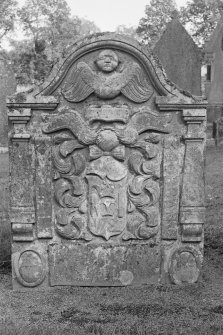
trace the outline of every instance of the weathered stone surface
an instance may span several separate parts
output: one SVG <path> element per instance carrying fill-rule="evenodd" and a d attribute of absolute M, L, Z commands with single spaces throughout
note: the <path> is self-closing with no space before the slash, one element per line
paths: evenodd
<path fill-rule="evenodd" d="M 178 232 L 179 208 L 181 177 L 185 152 L 185 146 L 181 142 L 179 137 L 170 136 L 165 139 L 164 162 L 163 174 L 164 176 L 163 202 L 163 211 L 162 234 L 163 239 L 177 240 Z"/>
<path fill-rule="evenodd" d="M 11 191 L 11 205 L 14 207 L 30 207 L 34 205 L 33 201 L 34 195 L 34 187 L 33 178 L 34 180 L 33 171 L 33 148 L 28 141 L 22 141 L 16 142 L 12 141 L 11 155 L 12 159 L 10 163 L 10 169 L 11 185 L 10 183 Z"/>
<path fill-rule="evenodd" d="M 15 289 L 34 287 L 39 288 L 64 285 L 113 286 L 138 285 L 172 281 L 178 283 L 196 281 L 196 273 L 200 272 L 197 261 L 193 263 L 193 278 L 189 275 L 183 280 L 175 269 L 178 265 L 169 266 L 173 253 L 189 242 L 195 253 L 202 249 L 203 243 L 203 174 L 203 152 L 205 137 L 205 104 L 179 91 L 163 74 L 162 69 L 146 48 L 119 35 L 101 34 L 77 43 L 54 70 L 51 78 L 39 92 L 34 92 L 32 96 L 11 98 L 8 104 L 10 125 L 11 201 L 10 215 L 13 235 L 13 284 Z"/>
<path fill-rule="evenodd" d="M 21 289 L 28 287 L 29 288 L 33 288 L 40 285 L 46 279 L 48 267 L 46 260 L 46 250 L 45 246 L 40 243 L 39 242 L 38 246 L 34 245 L 28 245 L 23 242 L 20 246 L 18 242 L 13 245 L 12 268 L 12 276 L 17 279 L 15 284 L 16 288 Z"/>
<path fill-rule="evenodd" d="M 13 222 L 12 225 L 12 231 L 13 241 L 30 241 L 34 240 L 33 231 L 33 224 L 31 223 L 17 223 Z"/>
<path fill-rule="evenodd" d="M 176 284 L 180 284 L 189 283 L 191 284 L 197 282 L 197 281 L 199 277 L 201 267 L 200 260 L 201 256 L 199 252 L 195 249 L 189 246 L 186 246 L 179 249 L 174 252 L 171 258 L 170 267 L 170 274 L 172 282 Z"/>
<path fill-rule="evenodd" d="M 185 167 L 183 185 L 182 196 L 182 200 L 181 202 L 182 206 L 204 206 L 204 168 L 203 147 L 200 147 L 200 142 L 186 141 L 186 146 Z"/>
<path fill-rule="evenodd" d="M 67 244 L 55 244 L 49 247 L 50 284 L 53 286 L 62 285 L 93 286 L 116 286 L 139 285 L 151 283 L 156 283 L 159 277 L 160 257 L 160 252 L 158 247 L 148 248 L 148 244 L 118 245 L 119 246 L 107 245 L 89 245 L 85 246 L 79 243 L 75 244 L 65 243 Z"/>
<path fill-rule="evenodd" d="M 37 228 L 37 234 L 38 238 L 52 238 L 52 204 L 49 200 L 52 196 L 52 179 L 51 148 L 51 141 L 47 136 L 46 138 L 42 137 L 41 138 L 35 137 L 35 147 L 36 151 L 35 153 L 36 159 L 35 163 L 36 179 L 36 184 L 35 191 L 37 208 L 36 206 Z"/>
<path fill-rule="evenodd" d="M 154 48 L 153 51 L 158 57 L 162 64 L 166 72 L 169 79 L 182 89 L 187 91 L 195 95 L 201 95 L 201 54 L 199 49 L 185 29 L 179 21 L 177 17 L 174 17 L 167 25 L 166 29 Z"/>

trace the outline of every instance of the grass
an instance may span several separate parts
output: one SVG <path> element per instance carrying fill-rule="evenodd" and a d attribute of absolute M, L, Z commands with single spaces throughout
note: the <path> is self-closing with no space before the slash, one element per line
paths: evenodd
<path fill-rule="evenodd" d="M 69 287 L 55 288 L 45 292 L 31 291 L 23 293 L 12 292 L 10 284 L 11 274 L 0 274 L 0 334 L 21 335 L 53 335 L 57 334 L 70 335 L 157 335 L 223 335 L 223 147 L 216 148 L 208 148 L 206 162 L 206 193 L 207 213 L 205 227 L 205 254 L 202 280 L 195 285 L 177 286 L 172 285 L 166 286 L 156 285 L 134 288 L 127 287 L 123 288 L 87 288 Z M 8 232 L 7 228 L 5 232 L 6 240 Z"/>

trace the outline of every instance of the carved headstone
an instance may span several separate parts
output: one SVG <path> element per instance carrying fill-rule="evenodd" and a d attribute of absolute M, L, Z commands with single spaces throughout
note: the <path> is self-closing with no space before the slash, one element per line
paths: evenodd
<path fill-rule="evenodd" d="M 195 95 L 201 95 L 201 53 L 198 47 L 193 40 L 186 30 L 179 21 L 177 16 L 175 12 L 171 21 L 167 25 L 166 29 L 159 40 L 155 46 L 153 50 L 159 59 L 163 66 L 169 79 L 182 89 L 191 93 Z"/>
<path fill-rule="evenodd" d="M 43 87 L 21 101 L 16 97 L 8 102 L 10 126 L 11 218 L 13 241 L 13 284 L 15 289 L 68 285 L 91 286 L 113 286 L 140 285 L 159 282 L 192 283 L 198 280 L 202 260 L 204 207 L 203 153 L 205 142 L 205 104 L 183 94 L 167 80 L 153 56 L 137 42 L 120 35 L 100 34 L 76 43 L 66 56 L 55 69 Z"/>

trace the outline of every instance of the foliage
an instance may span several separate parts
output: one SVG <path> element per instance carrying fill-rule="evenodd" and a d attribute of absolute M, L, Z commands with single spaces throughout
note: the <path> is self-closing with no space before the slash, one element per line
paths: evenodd
<path fill-rule="evenodd" d="M 138 38 L 138 36 L 136 32 L 136 28 L 132 26 L 120 25 L 116 27 L 116 33 L 121 34 L 127 35 L 133 38 L 139 39 Z"/>
<path fill-rule="evenodd" d="M 189 32 L 197 43 L 198 45 L 202 46 L 207 39 L 209 38 L 211 33 L 215 28 L 219 19 L 220 19 L 219 7 L 223 5 L 223 0 L 193 0 L 188 3 L 186 7 L 181 9 L 181 19 L 182 23 L 186 26 Z"/>
<path fill-rule="evenodd" d="M 208 39 L 215 28 L 220 17 L 220 13 L 223 9 L 223 0 L 192 0 L 187 2 L 186 6 L 181 8 L 179 11 L 179 19 L 191 35 L 196 43 L 200 46 L 203 46 L 205 41 Z M 160 37 L 167 24 L 171 19 L 173 11 L 176 10 L 176 4 L 174 0 L 151 0 L 150 5 L 146 5 L 145 16 L 140 21 L 139 25 L 136 31 L 142 41 L 150 46 L 154 46 Z"/>
<path fill-rule="evenodd" d="M 36 40 L 40 39 L 43 37 L 50 37 L 52 42 L 57 36 L 57 32 L 58 34 L 61 30 L 61 23 L 68 18 L 70 14 L 70 10 L 65 0 L 50 0 L 46 1 L 42 0 L 26 0 L 25 4 L 18 11 L 18 16 L 22 25 L 24 31 L 27 36 L 31 36 Z"/>
<path fill-rule="evenodd" d="M 100 32 L 100 30 L 95 24 L 93 21 L 90 21 L 84 18 L 81 18 L 81 22 L 79 28 L 79 35 L 81 36 L 85 36 L 95 33 Z"/>
<path fill-rule="evenodd" d="M 19 41 L 15 41 L 11 40 L 11 44 L 13 48 L 9 55 L 12 61 L 17 80 L 20 85 L 38 84 L 42 82 L 48 74 L 51 68 L 61 55 L 62 52 L 73 43 L 75 39 L 88 34 L 99 31 L 93 22 L 84 19 L 82 20 L 76 16 L 71 17 L 70 9 L 65 0 L 27 0 L 22 8 L 17 11 L 19 23 L 23 30 L 26 39 Z"/>
<path fill-rule="evenodd" d="M 16 41 L 12 42 L 13 48 L 8 54 L 9 58 L 11 59 L 11 63 L 19 85 L 27 85 L 39 83 L 47 76 L 50 71 L 52 67 L 52 61 L 48 60 L 47 56 L 46 56 L 45 52 L 36 52 L 34 47 L 32 41 L 28 40 L 22 41 Z"/>
<path fill-rule="evenodd" d="M 136 31 L 139 36 L 140 40 L 144 43 L 150 45 L 148 46 L 153 46 L 157 42 L 163 31 L 166 27 L 166 25 L 171 19 L 171 13 L 176 9 L 176 5 L 175 0 L 151 0 L 150 5 L 147 5 L 145 11 L 145 16 L 140 20 L 139 25 Z"/>
<path fill-rule="evenodd" d="M 43 0 L 27 0 L 24 6 L 18 10 L 18 16 L 25 35 L 32 41 L 35 52 L 40 53 L 48 48 L 51 52 L 51 58 L 53 59 L 58 52 L 57 47 L 66 43 L 70 39 L 78 34 L 78 27 L 81 21 L 77 18 L 70 18 L 70 10 L 65 0 L 51 0 L 47 1 Z"/>
<path fill-rule="evenodd" d="M 2 41 L 3 37 L 5 37 L 7 33 L 11 31 L 13 29 L 14 25 L 14 20 L 16 12 L 16 1 L 12 0 L 1 0 L 0 3 L 0 44 Z"/>

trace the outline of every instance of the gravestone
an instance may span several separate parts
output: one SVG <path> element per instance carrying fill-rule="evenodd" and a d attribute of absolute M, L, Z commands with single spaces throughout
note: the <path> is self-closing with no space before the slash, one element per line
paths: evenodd
<path fill-rule="evenodd" d="M 222 107 L 223 103 L 223 85 L 222 81 L 223 73 L 223 16 L 221 16 L 216 28 L 210 37 L 209 41 L 205 44 L 205 56 L 207 64 L 206 93 L 209 104 L 213 106 L 216 105 L 217 108 Z M 218 112 L 218 117 L 220 116 Z"/>
<path fill-rule="evenodd" d="M 182 89 L 191 93 L 195 95 L 201 95 L 201 53 L 198 47 L 193 40 L 186 30 L 179 21 L 178 18 L 177 12 L 173 12 L 172 19 L 168 24 L 166 28 L 153 50 L 153 52 L 156 54 L 163 66 L 169 79 Z"/>
<path fill-rule="evenodd" d="M 223 43 L 222 45 L 223 37 L 223 17 L 222 15 L 215 29 L 206 43 L 205 48 L 206 73 L 205 92 L 206 96 L 208 100 L 207 115 L 207 119 L 210 130 L 212 127 L 212 134 L 216 135 L 215 128 L 215 124 L 223 115 L 222 109 L 223 105 L 223 85 L 222 81 L 223 71 L 223 64 L 222 66 L 223 58 Z M 208 144 L 214 141 L 216 145 L 219 141 L 218 136 L 214 138 L 208 134 L 208 138 L 207 142 Z"/>
<path fill-rule="evenodd" d="M 135 286 L 154 283 L 193 283 L 198 280 L 201 269 L 203 249 L 204 197 L 204 160 L 206 104 L 183 94 L 165 76 L 162 69 L 152 54 L 136 41 L 121 35 L 100 33 L 76 42 L 56 66 L 49 78 L 43 86 L 29 95 L 16 95 L 8 101 L 10 130 L 10 199 L 11 207 L 13 288 L 20 290 L 41 289 L 54 286 L 72 285 L 77 286 Z"/>
<path fill-rule="evenodd" d="M 205 91 L 208 101 L 207 118 L 208 122 L 212 124 L 213 122 L 217 120 L 223 116 L 222 108 L 223 104 L 223 85 L 222 81 L 223 71 L 223 25 L 223 17 L 221 12 L 221 17 L 216 27 L 205 46 L 205 57 L 207 69 L 206 79 L 205 86 Z"/>

